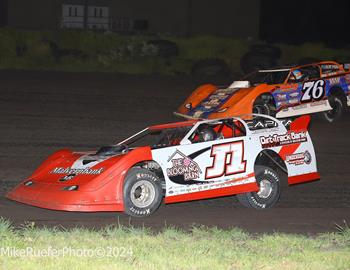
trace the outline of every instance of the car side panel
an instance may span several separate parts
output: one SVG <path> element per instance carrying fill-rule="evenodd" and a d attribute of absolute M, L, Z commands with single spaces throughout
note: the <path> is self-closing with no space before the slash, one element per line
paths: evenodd
<path fill-rule="evenodd" d="M 257 191 L 258 189 L 255 179 L 254 172 L 254 164 L 257 153 L 261 151 L 258 146 L 251 143 L 247 137 L 238 137 L 236 138 L 226 139 L 171 147 L 163 149 L 152 150 L 153 159 L 158 162 L 162 168 L 166 183 L 166 196 L 165 200 L 167 203 L 174 202 L 201 199 L 236 194 L 244 192 Z"/>

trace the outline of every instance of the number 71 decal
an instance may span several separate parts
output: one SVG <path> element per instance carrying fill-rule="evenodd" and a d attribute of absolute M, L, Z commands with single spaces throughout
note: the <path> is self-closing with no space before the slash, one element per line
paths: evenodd
<path fill-rule="evenodd" d="M 323 80 L 319 80 L 317 81 L 313 81 L 305 82 L 303 85 L 302 92 L 303 94 L 301 98 L 301 102 L 317 101 L 322 99 L 324 97 L 325 93 L 325 81 Z"/>
<path fill-rule="evenodd" d="M 228 143 L 213 145 L 211 151 L 211 157 L 213 157 L 213 162 L 211 167 L 207 167 L 205 174 L 205 179 L 217 178 L 223 176 L 227 176 L 235 174 L 242 173 L 246 171 L 246 160 L 244 160 L 244 144 L 242 140 L 240 141 L 232 142 Z"/>

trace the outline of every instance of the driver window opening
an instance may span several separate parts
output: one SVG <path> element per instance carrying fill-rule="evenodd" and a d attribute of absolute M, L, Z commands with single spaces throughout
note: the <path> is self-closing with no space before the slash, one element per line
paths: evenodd
<path fill-rule="evenodd" d="M 320 78 L 320 70 L 318 66 L 308 66 L 304 67 L 298 68 L 292 70 L 289 78 L 288 83 L 298 83 L 306 81 Z"/>
<path fill-rule="evenodd" d="M 240 121 L 232 119 L 229 119 L 222 122 L 213 124 L 204 123 L 199 126 L 193 134 L 189 138 L 192 143 L 196 143 L 203 142 L 212 141 L 220 139 L 225 139 L 229 138 L 245 136 L 246 132 L 244 125 Z"/>

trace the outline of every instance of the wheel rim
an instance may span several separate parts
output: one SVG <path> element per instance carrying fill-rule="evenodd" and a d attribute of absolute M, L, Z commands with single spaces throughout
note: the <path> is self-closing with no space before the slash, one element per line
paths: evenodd
<path fill-rule="evenodd" d="M 261 181 L 260 182 L 260 188 L 257 194 L 260 198 L 264 199 L 268 198 L 271 194 L 273 190 L 271 182 L 265 179 Z"/>
<path fill-rule="evenodd" d="M 132 187 L 130 193 L 130 198 L 133 204 L 137 207 L 141 208 L 145 208 L 151 205 L 155 198 L 155 194 L 156 194 L 154 186 L 149 182 L 144 180 L 143 180 L 136 182 Z"/>

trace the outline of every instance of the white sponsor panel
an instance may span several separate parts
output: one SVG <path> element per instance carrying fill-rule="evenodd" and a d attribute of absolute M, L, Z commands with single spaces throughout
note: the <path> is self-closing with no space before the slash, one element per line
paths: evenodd
<path fill-rule="evenodd" d="M 288 131 L 281 122 L 271 117 L 266 116 L 266 121 L 273 121 L 277 123 L 273 128 L 262 126 L 258 131 L 250 130 L 247 123 L 242 120 L 242 124 L 246 130 L 246 136 L 227 138 L 220 138 L 212 141 L 192 143 L 189 139 L 199 126 L 204 123 L 217 122 L 221 120 L 207 120 L 198 122 L 184 138 L 179 145 L 152 150 L 153 159 L 161 166 L 165 178 L 166 186 L 166 196 L 171 196 L 185 194 L 202 191 L 236 186 L 255 182 L 254 169 L 255 162 L 261 151 L 268 149 L 278 153 L 293 143 L 297 145 L 293 150 L 284 157 L 287 168 L 289 177 L 317 171 L 315 161 L 315 156 L 313 146 L 309 135 L 307 131 Z M 309 153 L 307 157 L 305 153 Z"/>
<path fill-rule="evenodd" d="M 313 113 L 330 110 L 333 108 L 329 105 L 328 99 L 323 101 L 324 102 L 320 101 L 315 102 L 316 106 L 312 103 L 307 103 L 291 107 L 286 108 L 278 112 L 276 115 L 277 118 L 282 118 L 300 115 Z"/>

